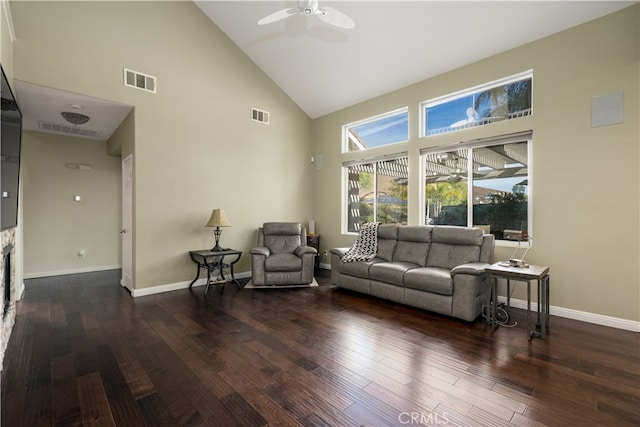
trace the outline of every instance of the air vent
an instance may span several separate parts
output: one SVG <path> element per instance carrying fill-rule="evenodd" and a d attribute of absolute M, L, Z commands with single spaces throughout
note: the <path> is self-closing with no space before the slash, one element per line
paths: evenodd
<path fill-rule="evenodd" d="M 156 77 L 144 74 L 139 72 L 124 68 L 124 85 L 130 87 L 136 88 L 142 90 L 153 93 L 156 93 Z"/>
<path fill-rule="evenodd" d="M 268 112 L 254 108 L 252 108 L 251 111 L 251 117 L 253 121 L 255 121 L 266 124 L 269 124 L 269 112 Z"/>
<path fill-rule="evenodd" d="M 68 125 L 64 125 L 48 122 L 42 121 L 38 121 L 38 128 L 44 131 L 60 133 L 69 134 L 77 136 L 87 137 L 92 138 L 98 138 L 102 132 Z"/>

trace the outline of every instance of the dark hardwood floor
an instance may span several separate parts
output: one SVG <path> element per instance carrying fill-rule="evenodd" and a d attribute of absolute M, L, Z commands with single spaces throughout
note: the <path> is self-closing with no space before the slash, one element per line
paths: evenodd
<path fill-rule="evenodd" d="M 8 345 L 2 376 L 1 426 L 211 426 L 397 426 L 432 425 L 493 426 L 611 426 L 640 425 L 640 334 L 588 324 L 552 316 L 550 337 L 527 342 L 523 311 L 514 310 L 515 327 L 500 327 L 495 333 L 481 320 L 471 324 L 332 287 L 325 271 L 318 278 L 320 287 L 288 290 L 239 290 L 233 285 L 215 288 L 204 299 L 201 287 L 133 299 L 119 284 L 119 270 L 28 280 L 24 299 L 18 304 L 16 323 Z"/>

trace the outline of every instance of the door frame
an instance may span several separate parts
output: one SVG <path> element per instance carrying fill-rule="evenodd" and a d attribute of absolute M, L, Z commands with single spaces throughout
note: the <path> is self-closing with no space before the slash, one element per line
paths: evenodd
<path fill-rule="evenodd" d="M 120 232 L 122 237 L 122 274 L 120 283 L 122 287 L 126 287 L 133 296 L 134 286 L 133 249 L 133 155 L 131 154 L 122 159 L 122 227 Z"/>

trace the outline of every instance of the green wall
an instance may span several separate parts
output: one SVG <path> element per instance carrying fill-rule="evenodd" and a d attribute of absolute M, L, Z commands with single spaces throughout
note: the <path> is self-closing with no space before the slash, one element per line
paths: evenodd
<path fill-rule="evenodd" d="M 121 162 L 119 158 L 107 155 L 106 142 L 26 131 L 22 135 L 22 203 L 24 230 L 24 265 L 27 278 L 48 276 L 57 274 L 116 268 L 120 265 L 121 254 L 119 233 L 121 221 Z M 67 163 L 91 165 L 91 170 L 69 169 Z M 76 194 L 82 198 L 79 202 L 73 201 Z M 84 256 L 78 256 L 82 249 Z"/>
<path fill-rule="evenodd" d="M 533 157 L 530 170 L 530 183 L 532 190 L 534 244 L 526 259 L 531 263 L 551 266 L 551 305 L 565 309 L 565 315 L 574 310 L 636 321 L 640 320 L 640 225 L 639 80 L 639 6 L 635 5 L 619 12 L 351 107 L 315 120 L 313 124 L 313 152 L 324 157 L 325 168 L 316 172 L 315 196 L 317 200 L 315 214 L 324 249 L 353 244 L 354 236 L 340 234 L 341 162 L 364 157 L 361 153 L 341 154 L 341 125 L 406 106 L 410 109 L 410 141 L 370 151 L 376 155 L 408 150 L 410 158 L 409 201 L 409 223 L 419 223 L 419 152 L 421 148 L 455 144 L 463 141 L 533 129 Z M 418 106 L 420 102 L 524 71 L 533 69 L 533 116 L 426 138 L 418 138 Z M 591 128 L 591 100 L 594 96 L 620 91 L 624 92 L 624 123 L 595 128 Z M 497 247 L 495 260 L 506 259 L 514 249 Z M 516 297 L 526 299 L 523 285 Z"/>
<path fill-rule="evenodd" d="M 315 220 L 323 250 L 352 244 L 354 236 L 340 234 L 341 162 L 362 157 L 359 153 L 341 153 L 340 129 L 343 124 L 404 106 L 410 106 L 411 139 L 403 144 L 372 150 L 375 155 L 408 150 L 410 157 L 409 223 L 419 223 L 419 184 L 418 157 L 419 149 L 532 129 L 534 140 L 531 172 L 534 247 L 527 257 L 531 263 L 551 265 L 551 304 L 557 308 L 640 321 L 640 202 L 639 59 L 639 5 L 546 38 L 312 121 L 190 2 L 10 2 L 18 40 L 13 45 L 14 78 L 25 81 L 133 105 L 135 110 L 108 147 L 134 155 L 135 289 L 191 280 L 193 267 L 186 254 L 191 249 L 212 246 L 211 230 L 203 228 L 212 208 L 223 207 L 234 226 L 223 231 L 222 244 L 248 251 L 253 245 L 256 227 L 266 220 Z M 533 116 L 429 138 L 417 137 L 419 102 L 530 69 L 534 70 Z M 592 96 L 624 91 L 624 123 L 596 128 L 590 126 Z M 122 86 L 123 66 L 158 77 L 157 96 Z M 271 112 L 271 125 L 267 126 L 249 121 L 251 106 Z M 511 249 L 497 247 L 496 260 L 509 256 Z M 237 270 L 249 271 L 249 257 L 246 253 Z M 308 162 L 311 156 L 322 159 L 321 165 Z"/>
<path fill-rule="evenodd" d="M 110 141 L 110 148 L 120 146 L 123 154 L 134 153 L 134 271 L 135 289 L 190 281 L 195 269 L 187 251 L 214 246 L 212 230 L 204 227 L 213 208 L 224 208 L 233 226 L 223 230 L 221 244 L 246 251 L 237 271 L 250 270 L 248 250 L 254 245 L 256 228 L 264 222 L 278 220 L 307 221 L 313 213 L 313 177 L 310 156 L 311 120 L 191 2 L 10 2 L 17 38 L 14 47 L 15 79 L 132 105 L 135 110 L 125 124 L 126 130 L 113 137 L 124 141 Z M 158 90 L 156 95 L 123 86 L 123 67 L 156 76 Z M 252 106 L 272 113 L 269 126 L 249 120 Z M 43 236 L 38 242 L 31 242 L 23 250 L 29 254 L 35 244 L 53 245 Z M 31 225 L 25 221 L 25 234 Z"/>

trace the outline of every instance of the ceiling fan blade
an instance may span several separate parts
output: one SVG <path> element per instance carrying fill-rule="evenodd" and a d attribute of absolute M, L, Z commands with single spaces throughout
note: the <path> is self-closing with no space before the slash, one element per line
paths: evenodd
<path fill-rule="evenodd" d="M 317 16 L 322 20 L 332 25 L 345 29 L 351 29 L 355 27 L 355 23 L 350 17 L 339 11 L 330 7 L 323 7 L 318 10 Z"/>
<path fill-rule="evenodd" d="M 265 25 L 270 24 L 277 21 L 282 20 L 297 13 L 299 11 L 296 9 L 285 9 L 278 11 L 264 17 L 257 22 L 258 25 Z"/>

